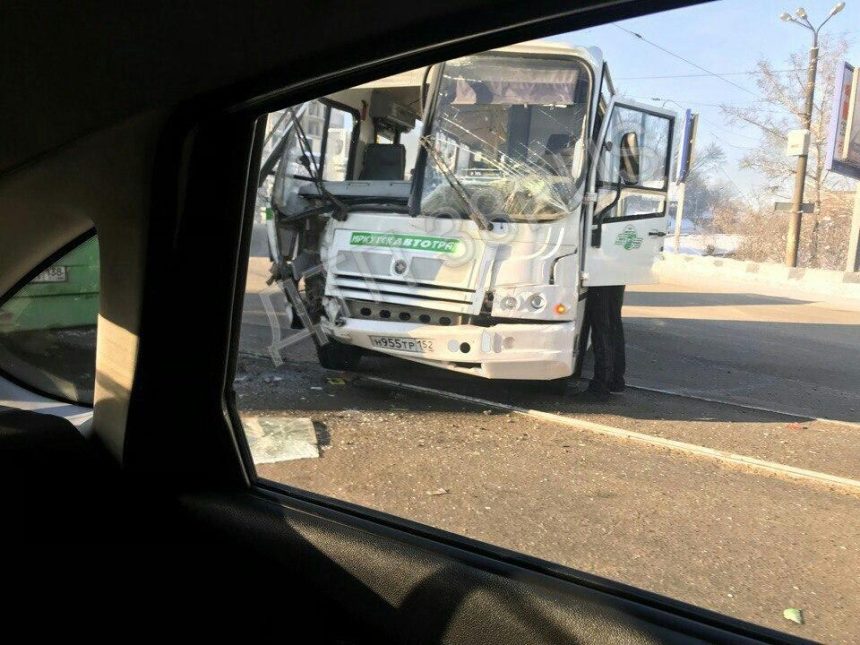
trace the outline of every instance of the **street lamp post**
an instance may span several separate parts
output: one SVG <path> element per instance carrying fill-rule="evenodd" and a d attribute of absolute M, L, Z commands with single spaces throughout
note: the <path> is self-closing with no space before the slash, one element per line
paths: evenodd
<path fill-rule="evenodd" d="M 831 10 L 826 18 L 818 27 L 814 27 L 809 20 L 804 8 L 798 8 L 793 16 L 784 12 L 780 17 L 783 21 L 793 23 L 811 31 L 813 35 L 813 43 L 810 52 L 804 111 L 802 125 L 805 130 L 810 130 L 811 124 L 818 58 L 818 38 L 820 30 L 830 19 L 844 8 L 845 2 L 839 2 Z M 808 148 L 798 157 L 794 189 L 787 236 L 785 263 L 787 267 L 796 267 L 802 219 L 802 208 L 808 160 Z"/>

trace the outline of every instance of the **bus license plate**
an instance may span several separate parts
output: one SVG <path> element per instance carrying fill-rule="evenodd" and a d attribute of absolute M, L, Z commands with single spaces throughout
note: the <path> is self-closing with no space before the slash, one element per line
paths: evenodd
<path fill-rule="evenodd" d="M 405 337 L 385 336 L 369 336 L 370 340 L 373 347 L 383 349 L 406 351 L 416 353 L 429 353 L 433 352 L 433 345 L 431 340 Z"/>
<path fill-rule="evenodd" d="M 33 278 L 32 283 L 44 283 L 67 282 L 67 268 L 64 266 L 58 266 L 54 265 L 46 269 Z"/>

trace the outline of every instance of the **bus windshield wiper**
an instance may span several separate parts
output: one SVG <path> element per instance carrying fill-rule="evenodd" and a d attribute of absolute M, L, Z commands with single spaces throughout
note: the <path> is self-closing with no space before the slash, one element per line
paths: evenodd
<path fill-rule="evenodd" d="M 471 220 L 475 222 L 479 229 L 484 230 L 493 230 L 493 224 L 476 208 L 466 190 L 441 156 L 435 149 L 428 137 L 423 137 L 418 140 L 436 167 L 457 195 L 459 196 L 466 206 L 467 214 Z"/>
<path fill-rule="evenodd" d="M 361 210 L 398 213 L 408 213 L 408 206 L 407 201 L 401 198 L 383 197 L 362 197 L 349 199 L 346 203 L 338 201 L 344 215 L 350 212 Z M 318 206 L 311 207 L 297 213 L 289 214 L 277 209 L 281 217 L 280 222 L 287 224 L 318 215 L 322 215 L 338 207 L 329 202 Z"/>

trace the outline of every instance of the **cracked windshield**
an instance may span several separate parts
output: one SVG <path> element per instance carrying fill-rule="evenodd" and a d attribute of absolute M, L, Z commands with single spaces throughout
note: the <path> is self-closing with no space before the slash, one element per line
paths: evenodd
<path fill-rule="evenodd" d="M 258 176 L 234 390 L 255 473 L 262 483 L 451 534 L 646 590 L 795 636 L 833 643 L 855 643 L 860 630 L 860 74 L 860 3 L 810 2 L 801 10 L 770 0 L 754 3 L 726 0 L 502 47 L 365 82 L 268 114 Z"/>
<path fill-rule="evenodd" d="M 581 186 L 586 120 L 590 81 L 586 68 L 575 59 L 532 58 L 513 54 L 484 55 L 452 61 L 445 65 L 429 135 L 421 141 L 432 164 L 425 165 L 422 190 L 421 212 L 429 216 L 464 215 L 473 211 L 488 219 L 540 219 L 561 217 L 575 206 L 575 190 Z"/>

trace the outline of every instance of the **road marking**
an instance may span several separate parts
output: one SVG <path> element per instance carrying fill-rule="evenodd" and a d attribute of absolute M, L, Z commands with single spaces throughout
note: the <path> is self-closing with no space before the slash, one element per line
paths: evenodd
<path fill-rule="evenodd" d="M 373 382 L 393 387 L 487 407 L 499 409 L 542 420 L 618 439 L 630 440 L 652 446 L 665 448 L 715 460 L 720 462 L 743 466 L 756 470 L 795 479 L 846 488 L 855 493 L 860 493 L 860 481 L 787 465 L 689 443 L 664 438 L 537 410 L 423 386 L 411 384 L 375 376 L 362 375 L 358 380 Z"/>
<path fill-rule="evenodd" d="M 628 382 L 627 387 L 633 389 L 697 400 L 713 403 L 728 405 L 735 407 L 785 416 L 823 422 L 842 426 L 855 429 L 860 429 L 860 424 L 852 422 L 814 416 L 759 406 L 712 398 L 671 390 L 639 385 L 633 385 Z"/>

